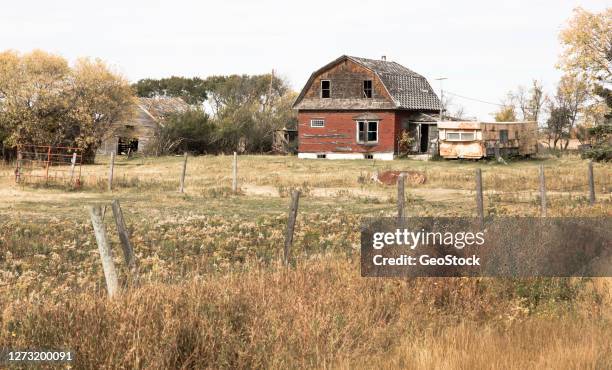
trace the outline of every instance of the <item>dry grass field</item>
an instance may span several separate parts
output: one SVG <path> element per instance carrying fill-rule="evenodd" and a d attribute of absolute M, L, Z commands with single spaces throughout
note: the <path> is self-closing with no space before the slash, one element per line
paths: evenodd
<path fill-rule="evenodd" d="M 596 205 L 588 204 L 587 162 L 571 157 L 524 161 L 504 165 L 490 162 L 397 160 L 392 162 L 356 161 L 315 161 L 279 156 L 239 156 L 238 195 L 231 193 L 231 156 L 203 156 L 188 159 L 185 194 L 177 192 L 183 157 L 116 159 L 114 191 L 106 191 L 108 157 L 83 168 L 83 187 L 78 190 L 54 184 L 15 185 L 12 167 L 0 167 L 0 348 L 66 348 L 77 353 L 72 368 L 376 368 L 445 369 L 512 368 L 600 369 L 612 367 L 612 281 L 607 279 L 541 279 L 443 278 L 383 279 L 359 277 L 359 226 L 362 216 L 395 215 L 396 187 L 373 183 L 369 177 L 378 170 L 410 170 L 426 174 L 425 184 L 407 184 L 407 213 L 416 216 L 475 216 L 474 168 L 482 168 L 486 214 L 493 216 L 539 216 L 538 165 L 545 165 L 550 216 L 612 216 L 612 165 L 595 163 Z M 140 278 L 139 285 L 126 289 L 113 301 L 107 298 L 101 264 L 86 206 L 119 198 L 136 253 Z M 294 266 L 286 270 L 280 263 L 291 188 L 302 189 L 294 245 Z M 111 215 L 107 212 L 106 221 L 121 282 L 128 281 Z"/>

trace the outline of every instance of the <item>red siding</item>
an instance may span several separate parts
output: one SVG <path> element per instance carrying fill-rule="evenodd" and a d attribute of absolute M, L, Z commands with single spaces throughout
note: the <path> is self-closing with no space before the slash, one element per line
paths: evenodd
<path fill-rule="evenodd" d="M 304 153 L 330 152 L 345 153 L 355 152 L 359 153 L 370 152 L 394 152 L 395 144 L 395 138 L 399 122 L 396 118 L 396 113 L 392 111 L 376 111 L 370 112 L 379 117 L 378 138 L 378 143 L 373 145 L 358 144 L 356 138 L 356 117 L 365 112 L 357 111 L 322 111 L 318 112 L 309 111 L 298 113 L 299 152 Z M 311 119 L 325 119 L 325 127 L 319 128 L 310 126 Z"/>

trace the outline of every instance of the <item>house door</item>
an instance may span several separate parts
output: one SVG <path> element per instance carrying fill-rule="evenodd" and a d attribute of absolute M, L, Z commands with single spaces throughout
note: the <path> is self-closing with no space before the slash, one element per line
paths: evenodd
<path fill-rule="evenodd" d="M 429 140 L 429 125 L 425 124 L 420 124 L 420 152 L 422 153 L 426 153 L 428 152 Z"/>

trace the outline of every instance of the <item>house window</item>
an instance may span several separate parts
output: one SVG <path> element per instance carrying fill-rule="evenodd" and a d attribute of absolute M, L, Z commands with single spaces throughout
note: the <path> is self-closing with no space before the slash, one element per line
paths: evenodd
<path fill-rule="evenodd" d="M 366 98 L 372 98 L 372 81 L 370 80 L 366 80 L 364 81 L 363 82 L 363 97 Z"/>
<path fill-rule="evenodd" d="M 500 130 L 499 133 L 499 137 L 500 143 L 504 144 L 508 143 L 508 130 Z"/>
<path fill-rule="evenodd" d="M 326 158 L 326 154 L 317 154 L 317 159 L 324 159 Z"/>
<path fill-rule="evenodd" d="M 447 132 L 446 135 L 446 140 L 451 141 L 474 141 L 475 139 L 475 133 L 473 132 Z"/>
<path fill-rule="evenodd" d="M 357 121 L 357 142 L 366 144 L 373 143 L 378 143 L 378 121 Z"/>
<path fill-rule="evenodd" d="M 331 92 L 331 82 L 328 80 L 322 80 L 321 83 L 321 98 L 330 98 Z"/>
<path fill-rule="evenodd" d="M 373 159 L 373 154 L 364 154 L 364 158 L 367 159 Z"/>
<path fill-rule="evenodd" d="M 325 126 L 325 121 L 322 119 L 313 119 L 310 121 L 310 125 L 311 127 L 320 128 Z"/>

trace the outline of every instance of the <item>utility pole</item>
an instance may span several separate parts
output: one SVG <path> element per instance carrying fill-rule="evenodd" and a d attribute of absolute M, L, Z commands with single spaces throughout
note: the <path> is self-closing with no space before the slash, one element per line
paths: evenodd
<path fill-rule="evenodd" d="M 440 104 L 439 120 L 442 121 L 443 119 L 443 103 L 442 105 L 443 99 L 443 94 L 442 81 L 448 79 L 445 77 L 442 77 L 434 79 L 440 81 Z"/>

